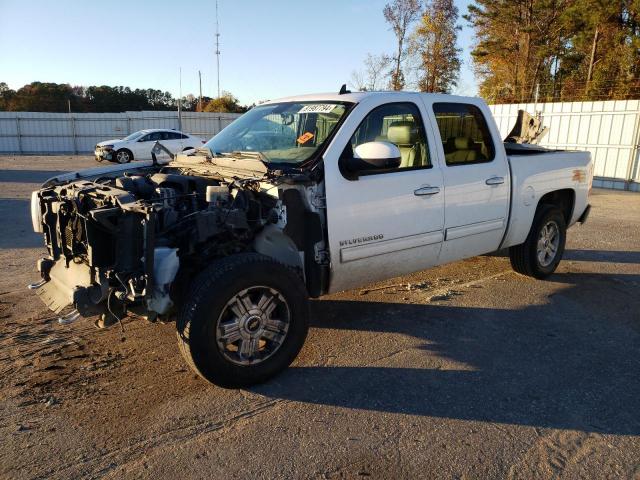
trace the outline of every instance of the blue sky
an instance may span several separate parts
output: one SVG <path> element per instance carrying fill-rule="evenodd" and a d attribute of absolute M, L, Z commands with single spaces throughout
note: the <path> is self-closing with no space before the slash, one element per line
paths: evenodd
<path fill-rule="evenodd" d="M 96 1 L 64 0 L 0 0 L 0 79 L 14 89 L 33 81 L 68 83 L 75 85 L 123 85 L 135 88 L 155 88 L 179 94 L 178 71 L 182 68 L 182 94 L 198 92 L 197 70 L 203 71 L 203 95 L 216 96 L 215 58 L 215 0 Z M 230 91 L 244 103 L 302 93 L 338 90 L 341 84 L 348 82 L 352 70 L 360 68 L 367 53 L 393 52 L 394 37 L 384 20 L 382 10 L 387 0 L 326 0 L 313 2 L 248 0 L 219 0 L 221 44 L 221 89 Z M 463 48 L 463 67 L 459 86 L 455 93 L 475 95 L 476 87 L 469 55 L 472 33 L 461 19 L 463 30 L 459 36 L 459 46 Z M 455 0 L 461 14 L 466 13 L 467 0 Z"/>

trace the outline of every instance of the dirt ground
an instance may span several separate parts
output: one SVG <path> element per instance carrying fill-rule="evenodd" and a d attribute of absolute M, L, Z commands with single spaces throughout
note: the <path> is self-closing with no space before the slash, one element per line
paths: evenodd
<path fill-rule="evenodd" d="M 371 287 L 332 295 L 312 303 L 312 328 L 303 351 L 292 367 L 268 384 L 246 390 L 225 390 L 209 385 L 189 371 L 178 353 L 174 325 L 127 321 L 123 329 L 96 330 L 90 318 L 64 327 L 25 286 L 36 279 L 34 263 L 44 251 L 41 238 L 32 232 L 28 212 L 30 191 L 55 172 L 96 165 L 90 157 L 4 157 L 0 157 L 0 218 L 4 219 L 0 248 L 0 478 L 391 478 L 509 479 L 640 478 L 640 194 L 599 190 L 592 195 L 593 210 L 588 224 L 570 229 L 565 260 L 549 281 L 537 281 L 512 273 L 506 257 L 484 256 L 389 281 Z"/>

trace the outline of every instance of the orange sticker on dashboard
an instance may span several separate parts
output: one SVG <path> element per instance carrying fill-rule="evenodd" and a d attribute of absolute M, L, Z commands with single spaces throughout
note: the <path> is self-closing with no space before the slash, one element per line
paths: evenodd
<path fill-rule="evenodd" d="M 303 144 L 307 142 L 313 138 L 314 136 L 314 134 L 309 132 L 307 132 L 303 134 L 297 139 L 297 141 L 299 144 Z"/>

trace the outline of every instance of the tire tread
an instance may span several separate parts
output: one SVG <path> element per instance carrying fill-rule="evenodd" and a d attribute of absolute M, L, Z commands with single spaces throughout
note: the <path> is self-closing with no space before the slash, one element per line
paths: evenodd
<path fill-rule="evenodd" d="M 552 214 L 557 215 L 564 220 L 561 210 L 555 205 L 544 204 L 539 206 L 534 217 L 530 231 L 525 241 L 521 244 L 513 246 L 509 248 L 509 256 L 511 265 L 514 271 L 523 275 L 533 277 L 539 279 L 543 279 L 550 275 L 554 271 L 561 259 L 564 249 L 564 239 L 566 239 L 566 226 L 563 221 L 560 226 L 563 230 L 563 241 L 561 242 L 559 256 L 551 272 L 545 272 L 538 268 L 535 258 L 535 253 L 540 225 L 543 219 Z"/>
<path fill-rule="evenodd" d="M 201 368 L 197 364 L 195 358 L 198 354 L 189 340 L 191 331 L 196 321 L 197 305 L 207 297 L 216 285 L 239 268 L 249 265 L 257 266 L 261 265 L 265 267 L 276 265 L 283 267 L 292 275 L 292 284 L 301 286 L 298 294 L 307 298 L 307 293 L 300 275 L 290 267 L 270 257 L 252 252 L 230 256 L 216 261 L 202 271 L 196 276 L 191 285 L 192 290 L 188 298 L 181 307 L 176 323 L 179 350 L 190 368 L 204 379 L 211 382 L 211 377 Z M 241 386 L 251 384 L 238 379 L 215 381 L 219 386 L 230 387 Z"/>

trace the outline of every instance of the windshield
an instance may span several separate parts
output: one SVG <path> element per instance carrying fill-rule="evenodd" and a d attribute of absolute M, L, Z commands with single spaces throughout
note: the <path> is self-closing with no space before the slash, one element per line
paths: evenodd
<path fill-rule="evenodd" d="M 143 135 L 145 133 L 142 131 L 137 131 L 139 132 L 135 132 L 122 139 L 127 141 L 134 140 Z"/>
<path fill-rule="evenodd" d="M 323 145 L 338 123 L 345 115 L 350 104 L 345 102 L 328 102 L 292 102 L 272 104 L 255 107 L 228 126 L 205 144 L 214 155 L 229 154 L 236 152 L 259 152 L 268 163 L 282 163 L 299 164 L 311 158 Z"/>

